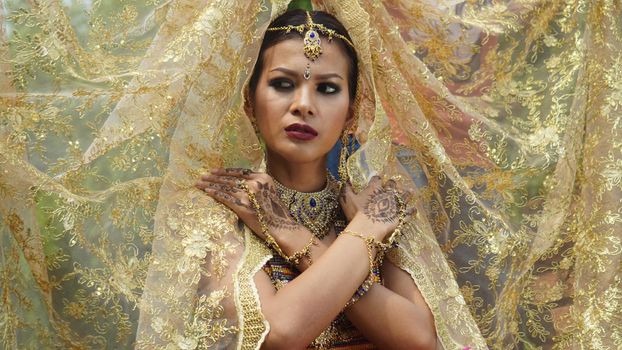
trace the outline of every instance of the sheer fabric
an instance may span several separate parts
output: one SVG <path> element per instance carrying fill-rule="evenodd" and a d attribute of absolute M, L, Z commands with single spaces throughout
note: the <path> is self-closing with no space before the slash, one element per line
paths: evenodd
<path fill-rule="evenodd" d="M 272 18 L 284 11 L 288 1 L 126 1 L 117 7 L 98 2 L 20 1 L 3 0 L 0 61 L 0 214 L 1 222 L 0 273 L 2 345 L 7 348 L 214 348 L 257 348 L 270 327 L 263 318 L 252 278 L 272 254 L 232 213 L 191 187 L 200 173 L 217 166 L 260 167 L 264 154 L 244 110 L 245 85 L 256 59 L 263 32 Z M 349 30 L 361 61 L 356 136 L 362 147 L 347 162 L 353 184 L 361 189 L 374 174 L 393 179 L 416 193 L 410 204 L 418 209 L 389 259 L 411 274 L 435 316 L 440 344 L 446 349 L 484 348 L 480 332 L 490 348 L 619 348 L 622 344 L 622 141 L 622 3 L 613 0 L 405 1 L 313 1 L 314 7 L 334 14 Z"/>

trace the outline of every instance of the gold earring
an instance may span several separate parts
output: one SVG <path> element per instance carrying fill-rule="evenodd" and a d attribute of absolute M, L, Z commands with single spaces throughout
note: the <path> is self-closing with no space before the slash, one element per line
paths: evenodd
<path fill-rule="evenodd" d="M 254 130 L 255 134 L 259 137 L 260 133 L 259 130 L 255 117 L 253 116 L 254 117 L 250 117 L 251 124 Z"/>
<path fill-rule="evenodd" d="M 348 182 L 347 163 L 348 154 L 349 138 L 349 133 L 347 128 L 342 132 L 341 141 L 341 148 L 339 160 L 338 172 L 340 179 L 341 184 L 344 184 Z"/>
<path fill-rule="evenodd" d="M 248 103 L 245 107 L 245 112 L 249 120 L 250 121 L 256 135 L 259 135 L 259 131 L 256 119 L 254 115 L 254 109 L 251 103 Z"/>
<path fill-rule="evenodd" d="M 254 115 L 254 105 L 250 97 L 248 89 L 246 89 L 245 93 L 244 91 L 245 96 L 244 111 L 245 113 L 249 119 L 256 135 L 259 137 L 259 130 L 258 128 L 256 119 Z"/>

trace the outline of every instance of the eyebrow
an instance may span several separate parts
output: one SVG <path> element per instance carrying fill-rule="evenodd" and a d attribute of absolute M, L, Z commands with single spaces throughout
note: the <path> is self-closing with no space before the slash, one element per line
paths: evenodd
<path fill-rule="evenodd" d="M 320 79 L 335 78 L 337 78 L 343 80 L 343 79 L 339 74 L 335 73 L 328 73 L 324 74 L 314 74 L 314 76 Z M 269 71 L 271 72 L 276 71 L 280 71 L 286 74 L 290 75 L 295 76 L 299 75 L 299 73 L 293 70 L 288 69 L 283 67 L 277 67 Z"/>

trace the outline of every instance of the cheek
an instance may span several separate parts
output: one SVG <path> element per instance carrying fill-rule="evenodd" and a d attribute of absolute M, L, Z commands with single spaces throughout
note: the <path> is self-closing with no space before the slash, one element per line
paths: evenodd
<path fill-rule="evenodd" d="M 255 105 L 254 103 L 255 108 L 254 112 L 255 112 L 256 117 L 258 117 L 264 114 L 267 107 L 266 102 L 266 93 L 265 88 L 261 87 L 263 86 L 258 86 L 254 97 Z"/>
<path fill-rule="evenodd" d="M 278 100 L 270 97 L 265 94 L 257 94 L 256 99 L 257 103 L 255 105 L 254 116 L 256 120 L 257 124 L 262 132 L 269 132 L 269 130 L 278 118 L 281 112 L 280 104 Z"/>
<path fill-rule="evenodd" d="M 345 126 L 350 114 L 350 98 L 346 98 L 339 102 L 338 108 L 334 108 L 335 114 L 333 119 L 335 127 L 341 131 Z"/>
<path fill-rule="evenodd" d="M 348 98 L 346 101 L 339 104 L 331 109 L 330 127 L 329 131 L 331 140 L 333 138 L 335 142 L 339 139 L 345 127 L 349 115 L 350 109 L 350 104 Z"/>

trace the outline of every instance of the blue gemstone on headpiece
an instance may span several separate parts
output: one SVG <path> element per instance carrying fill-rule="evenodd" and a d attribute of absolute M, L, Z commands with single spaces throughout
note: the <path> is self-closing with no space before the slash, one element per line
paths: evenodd
<path fill-rule="evenodd" d="M 311 208 L 312 207 L 316 207 L 317 204 L 315 198 L 311 198 L 310 201 Z"/>
<path fill-rule="evenodd" d="M 314 38 L 315 37 L 315 33 L 313 32 L 311 32 L 310 35 L 311 38 Z"/>

